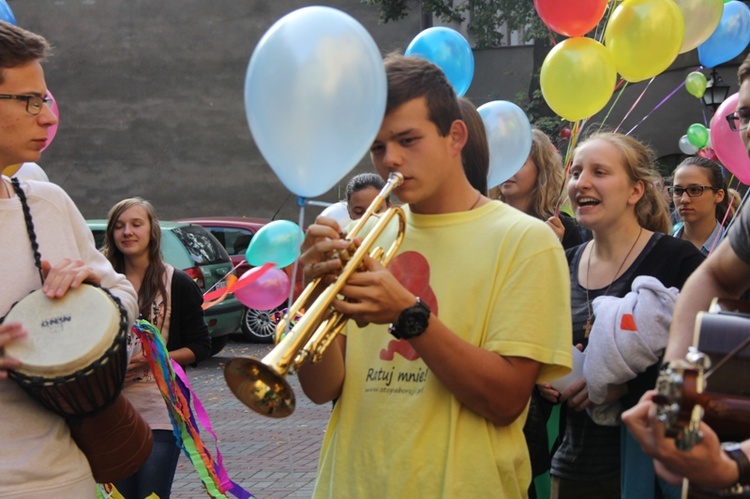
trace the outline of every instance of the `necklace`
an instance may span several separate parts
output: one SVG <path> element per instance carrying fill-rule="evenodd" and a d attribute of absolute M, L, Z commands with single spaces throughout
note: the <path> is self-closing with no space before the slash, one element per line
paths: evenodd
<path fill-rule="evenodd" d="M 477 190 L 477 197 L 475 201 L 472 205 L 467 211 L 470 211 L 474 209 L 477 205 L 481 198 L 481 192 Z M 6 188 L 7 190 L 7 185 Z"/>
<path fill-rule="evenodd" d="M 583 328 L 585 334 L 585 338 L 589 337 L 594 319 L 591 306 L 591 301 L 589 297 L 589 279 L 591 255 L 593 252 L 595 241 L 592 241 L 592 246 L 588 256 L 587 263 L 586 286 L 586 300 L 588 317 L 585 325 Z M 619 266 L 606 290 L 602 296 L 606 296 L 619 275 L 621 270 L 631 254 L 640 238 L 644 227 L 640 227 L 639 234 Z"/>

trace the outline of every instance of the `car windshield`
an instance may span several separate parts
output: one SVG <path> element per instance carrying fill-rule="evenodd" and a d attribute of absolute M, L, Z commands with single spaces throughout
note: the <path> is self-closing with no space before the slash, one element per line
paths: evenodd
<path fill-rule="evenodd" d="M 215 240 L 210 237 L 203 227 L 197 226 L 176 227 L 172 231 L 183 243 L 190 254 L 191 258 L 199 265 L 207 265 L 225 262 L 226 260 L 224 253 Z"/>

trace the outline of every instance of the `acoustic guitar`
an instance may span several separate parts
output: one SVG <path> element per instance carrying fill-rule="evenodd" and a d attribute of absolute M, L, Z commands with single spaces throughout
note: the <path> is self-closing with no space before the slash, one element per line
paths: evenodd
<path fill-rule="evenodd" d="M 657 381 L 655 401 L 659 418 L 665 425 L 667 435 L 674 438 L 679 449 L 688 450 L 703 438 L 698 428 L 701 421 L 705 421 L 717 434 L 721 441 L 742 441 L 750 438 L 750 302 L 715 299 L 708 312 L 699 312 L 697 316 L 692 347 L 684 360 L 669 363 L 663 367 Z M 707 490 L 688 484 L 686 479 L 683 489 L 683 498 L 700 499 L 705 498 L 728 497 L 726 491 Z M 750 497 L 749 491 L 739 494 L 731 494 L 732 497 Z"/>

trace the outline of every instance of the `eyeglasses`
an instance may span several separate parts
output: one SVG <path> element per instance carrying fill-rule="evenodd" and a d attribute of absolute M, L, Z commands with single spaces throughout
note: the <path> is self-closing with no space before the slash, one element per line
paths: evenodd
<path fill-rule="evenodd" d="M 44 98 L 34 95 L 22 95 L 0 94 L 0 100 L 7 100 L 12 99 L 24 101 L 26 102 L 26 110 L 29 114 L 34 115 L 40 114 L 43 108 L 44 104 L 51 105 L 52 101 L 51 97 L 44 97 Z"/>
<path fill-rule="evenodd" d="M 668 191 L 674 198 L 681 198 L 686 191 L 689 197 L 699 197 L 703 195 L 705 189 L 710 189 L 714 191 L 719 189 L 711 186 L 697 185 L 691 185 L 687 187 L 676 186 L 670 187 L 669 186 Z"/>
<path fill-rule="evenodd" d="M 742 132 L 746 130 L 750 121 L 750 110 L 746 109 L 743 109 L 726 116 L 727 121 L 731 130 L 737 132 Z"/>

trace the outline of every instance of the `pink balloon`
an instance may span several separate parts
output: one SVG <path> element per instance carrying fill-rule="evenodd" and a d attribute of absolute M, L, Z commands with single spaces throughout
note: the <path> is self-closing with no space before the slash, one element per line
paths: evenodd
<path fill-rule="evenodd" d="M 731 130 L 725 117 L 737 110 L 739 94 L 735 93 L 726 99 L 717 110 L 712 121 L 711 132 L 711 140 L 714 151 L 722 164 L 744 184 L 750 185 L 750 157 L 739 133 Z"/>
<path fill-rule="evenodd" d="M 272 309 L 280 305 L 289 297 L 290 289 L 290 282 L 288 276 L 280 269 L 274 267 L 267 270 L 259 277 L 252 282 L 244 286 L 239 287 L 234 290 L 235 297 L 246 307 L 258 310 L 267 310 Z M 243 279 L 259 271 L 260 267 L 256 267 L 244 273 L 238 281 L 239 286 Z"/>
<path fill-rule="evenodd" d="M 58 118 L 58 122 L 51 126 L 47 130 L 47 140 L 44 146 L 41 150 L 42 151 L 49 147 L 56 135 L 59 123 L 59 109 L 57 105 L 57 101 L 52 94 L 48 88 L 47 93 L 52 100 L 50 107 L 53 113 Z"/>

